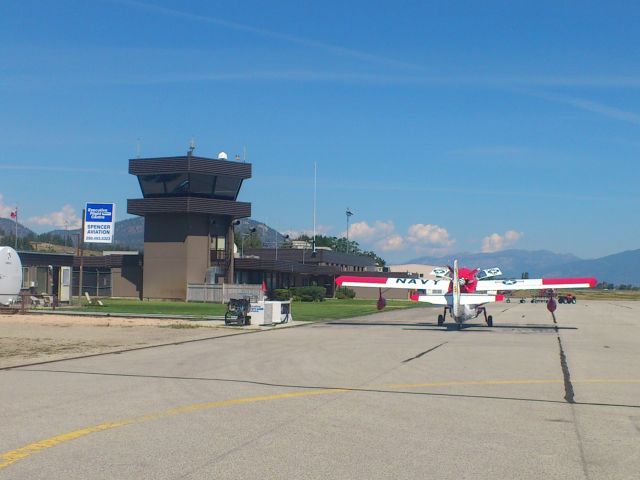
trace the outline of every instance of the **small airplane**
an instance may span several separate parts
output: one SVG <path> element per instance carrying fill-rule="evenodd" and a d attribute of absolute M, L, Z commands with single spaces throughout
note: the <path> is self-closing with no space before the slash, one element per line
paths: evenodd
<path fill-rule="evenodd" d="M 410 295 L 411 300 L 445 306 L 442 314 L 438 315 L 438 326 L 443 326 L 448 312 L 459 330 L 465 321 L 476 318 L 482 313 L 488 327 L 493 326 L 493 317 L 487 314 L 484 304 L 503 301 L 505 297 L 499 292 L 518 290 L 550 290 L 547 308 L 552 314 L 556 308 L 553 289 L 562 288 L 594 288 L 597 282 L 595 278 L 559 278 L 537 279 L 495 279 L 503 275 L 499 268 L 479 269 L 458 268 L 458 261 L 454 260 L 454 267 L 437 267 L 431 273 L 437 279 L 380 277 L 340 276 L 336 280 L 337 286 L 379 288 L 378 310 L 385 308 L 386 302 L 382 295 L 382 289 L 392 288 L 414 290 Z"/>

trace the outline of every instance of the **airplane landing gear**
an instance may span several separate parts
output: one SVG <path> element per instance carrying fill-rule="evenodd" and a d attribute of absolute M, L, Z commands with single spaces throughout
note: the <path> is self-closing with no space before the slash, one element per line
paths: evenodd
<path fill-rule="evenodd" d="M 493 325 L 493 317 L 490 315 L 487 316 L 486 308 L 482 307 L 478 310 L 478 313 L 480 313 L 480 310 L 484 315 L 485 321 L 488 327 L 492 327 Z"/>
<path fill-rule="evenodd" d="M 443 325 L 446 318 L 447 312 L 447 311 L 449 307 L 445 307 L 443 311 L 443 314 L 439 315 L 438 316 L 437 320 L 438 324 L 438 326 L 442 326 Z"/>

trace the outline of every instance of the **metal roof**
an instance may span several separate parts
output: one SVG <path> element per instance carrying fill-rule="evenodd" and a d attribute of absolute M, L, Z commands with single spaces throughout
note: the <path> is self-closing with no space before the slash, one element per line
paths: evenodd
<path fill-rule="evenodd" d="M 374 267 L 377 265 L 374 258 L 364 255 L 349 254 L 342 252 L 337 252 L 329 250 L 316 250 L 316 255 L 314 258 L 310 249 L 279 248 L 277 255 L 279 260 L 286 260 L 296 262 L 304 262 L 309 264 L 326 263 L 333 263 L 339 265 L 344 265 L 362 267 Z M 245 255 L 254 255 L 266 259 L 275 259 L 275 248 L 269 248 L 253 249 L 244 248 Z"/>
<path fill-rule="evenodd" d="M 276 261 L 272 259 L 254 258 L 245 258 L 236 258 L 234 261 L 234 267 L 236 271 L 241 270 L 272 271 L 284 273 L 294 273 L 314 275 L 339 275 L 342 273 L 338 267 L 320 266 L 313 264 L 305 264 L 283 260 Z"/>
<path fill-rule="evenodd" d="M 252 164 L 239 162 L 192 156 L 178 156 L 176 157 L 166 157 L 131 159 L 129 161 L 129 173 L 135 175 L 143 175 L 188 172 L 215 175 L 238 177 L 244 179 L 252 178 Z"/>

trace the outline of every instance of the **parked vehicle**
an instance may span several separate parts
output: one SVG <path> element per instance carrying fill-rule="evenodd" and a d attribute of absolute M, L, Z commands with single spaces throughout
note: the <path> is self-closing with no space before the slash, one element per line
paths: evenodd
<path fill-rule="evenodd" d="M 569 294 L 565 294 L 561 295 L 558 296 L 558 302 L 561 304 L 575 304 L 577 301 L 575 295 L 574 295 L 570 293 Z"/>

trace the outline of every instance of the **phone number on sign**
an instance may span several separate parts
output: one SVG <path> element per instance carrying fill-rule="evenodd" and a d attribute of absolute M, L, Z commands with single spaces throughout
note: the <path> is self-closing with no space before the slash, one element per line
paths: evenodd
<path fill-rule="evenodd" d="M 108 236 L 87 236 L 86 240 L 87 242 L 96 241 L 110 241 L 112 237 Z"/>

